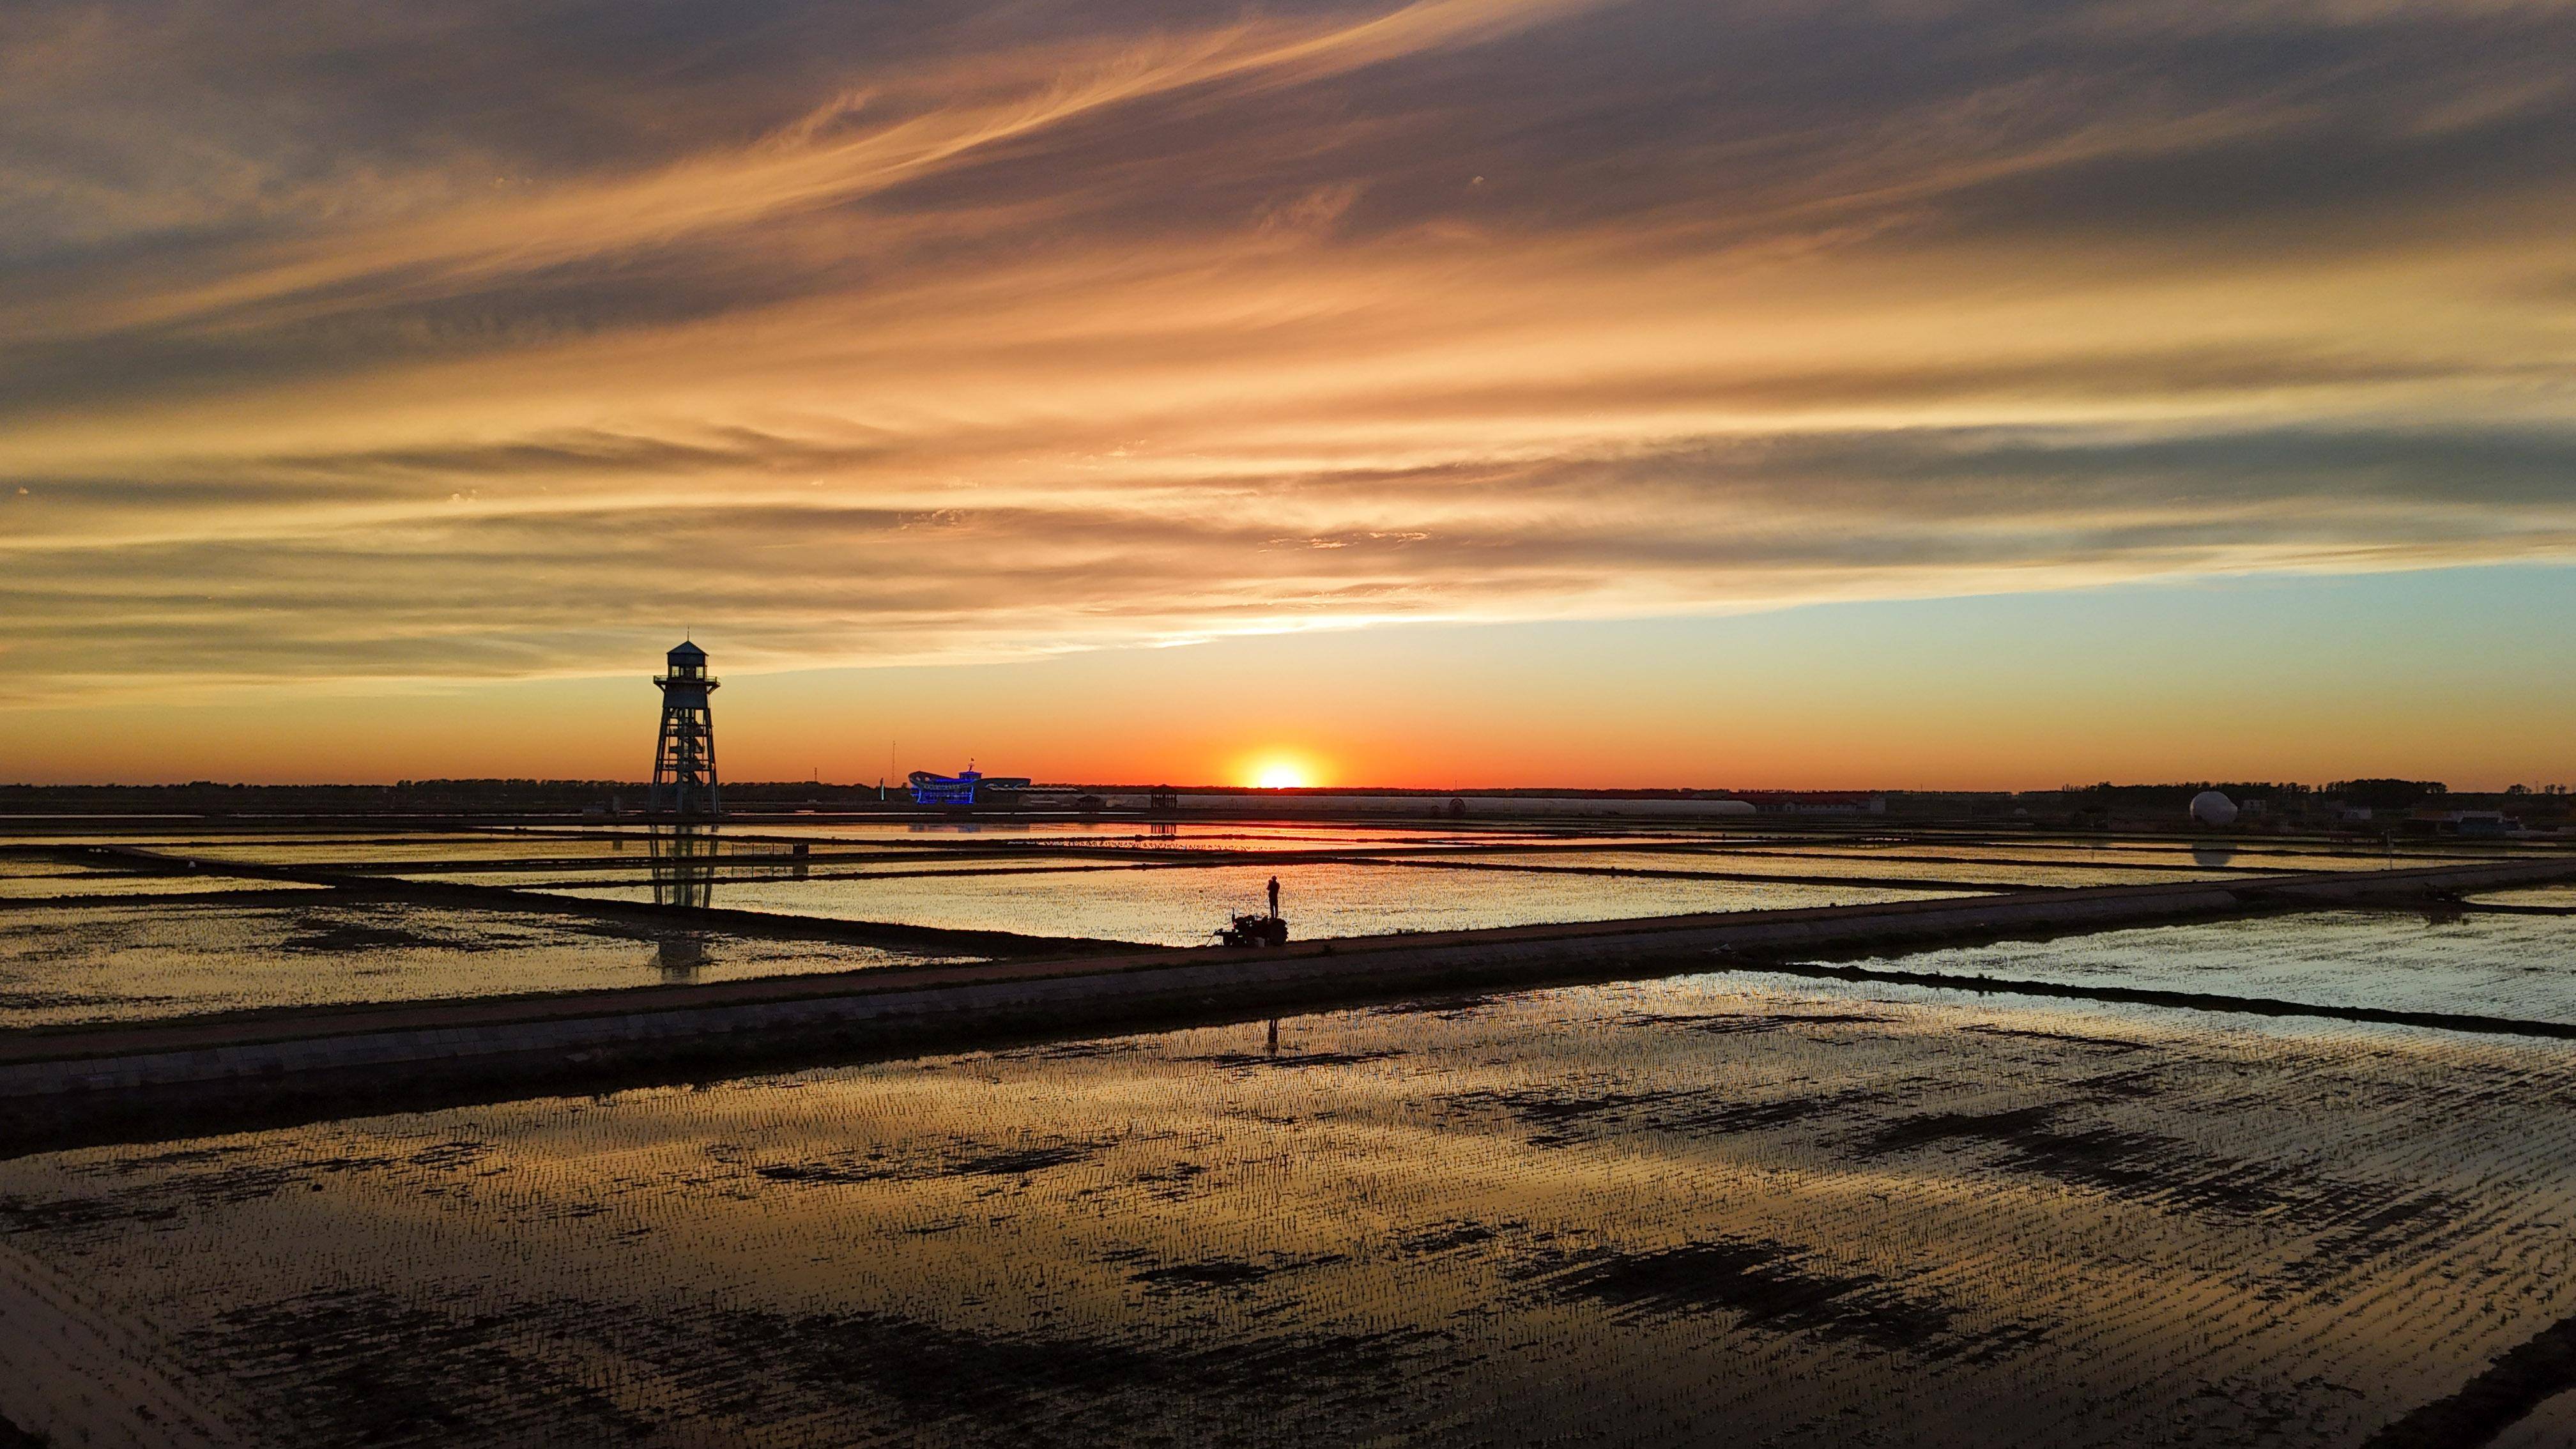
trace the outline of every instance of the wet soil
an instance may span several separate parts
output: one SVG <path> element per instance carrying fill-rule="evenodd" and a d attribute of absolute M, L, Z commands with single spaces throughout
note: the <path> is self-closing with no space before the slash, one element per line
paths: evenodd
<path fill-rule="evenodd" d="M 1985 1332 L 1963 1332 L 1958 1308 L 1879 1276 L 1826 1268 L 1812 1249 L 1773 1240 L 1721 1238 L 1644 1251 L 1596 1250 L 1573 1263 L 1541 1274 L 1538 1280 L 1562 1296 L 1596 1299 L 1630 1319 L 1675 1313 L 1726 1312 L 1746 1327 L 1808 1334 L 1909 1353 L 1935 1361 L 1968 1352 L 1999 1352 L 2036 1339 L 2037 1330 L 2022 1324 Z"/>
<path fill-rule="evenodd" d="M 2452 1449 L 2483 1444 L 2525 1417 L 2547 1399 L 2576 1388 L 2576 1317 L 2558 1322 L 2497 1358 L 2455 1393 L 2411 1411 L 2370 1437 L 2363 1449 Z"/>

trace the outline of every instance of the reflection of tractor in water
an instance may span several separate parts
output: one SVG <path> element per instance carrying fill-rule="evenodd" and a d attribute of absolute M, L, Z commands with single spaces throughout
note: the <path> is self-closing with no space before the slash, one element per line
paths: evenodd
<path fill-rule="evenodd" d="M 1265 915 L 1244 914 L 1232 916 L 1230 927 L 1220 929 L 1214 933 L 1224 946 L 1278 947 L 1288 941 L 1288 925 L 1279 913 L 1280 883 L 1274 875 L 1268 882 L 1269 912 Z"/>

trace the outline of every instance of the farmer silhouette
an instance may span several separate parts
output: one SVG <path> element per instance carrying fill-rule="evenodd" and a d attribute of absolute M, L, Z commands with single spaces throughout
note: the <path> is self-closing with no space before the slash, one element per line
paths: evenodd
<path fill-rule="evenodd" d="M 1267 887 L 1269 906 L 1269 916 L 1273 919 L 1279 918 L 1280 882 L 1275 875 L 1269 879 Z"/>

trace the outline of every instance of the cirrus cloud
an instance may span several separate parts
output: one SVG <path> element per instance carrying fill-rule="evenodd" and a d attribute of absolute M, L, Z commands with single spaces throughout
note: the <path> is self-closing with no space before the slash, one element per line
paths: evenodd
<path fill-rule="evenodd" d="M 114 8 L 36 0 L 0 19 L 0 578 L 18 687 L 57 697 L 223 681 L 577 674 L 666 640 L 673 608 L 725 626 L 741 666 L 964 659 L 1393 619 L 1627 616 L 2262 569 L 2385 569 L 2576 554 L 2576 274 L 2560 241 L 2576 220 L 2576 15 L 2559 5 L 1602 4 L 1533 0 L 1278 4 L 1224 19 L 1172 4 L 355 7 L 203 0 Z"/>

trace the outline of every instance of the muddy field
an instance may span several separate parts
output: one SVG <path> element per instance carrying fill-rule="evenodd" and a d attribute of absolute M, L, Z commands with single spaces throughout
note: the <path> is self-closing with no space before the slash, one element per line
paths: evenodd
<path fill-rule="evenodd" d="M 126 1380 L 259 1442 L 717 1445 L 1045 1442 L 1775 1443 L 2334 1444 L 2481 1443 L 2563 1384 L 2524 1347 L 2576 1312 L 2576 1093 L 2567 1046 L 2126 1008 L 2085 1009 L 1729 975 L 1449 1002 L 580 1099 L 568 1099 L 0 1162 L 0 1244 L 15 1317 L 109 1346 Z M 34 1373 L 19 1394 L 39 1412 L 71 1390 Z"/>

